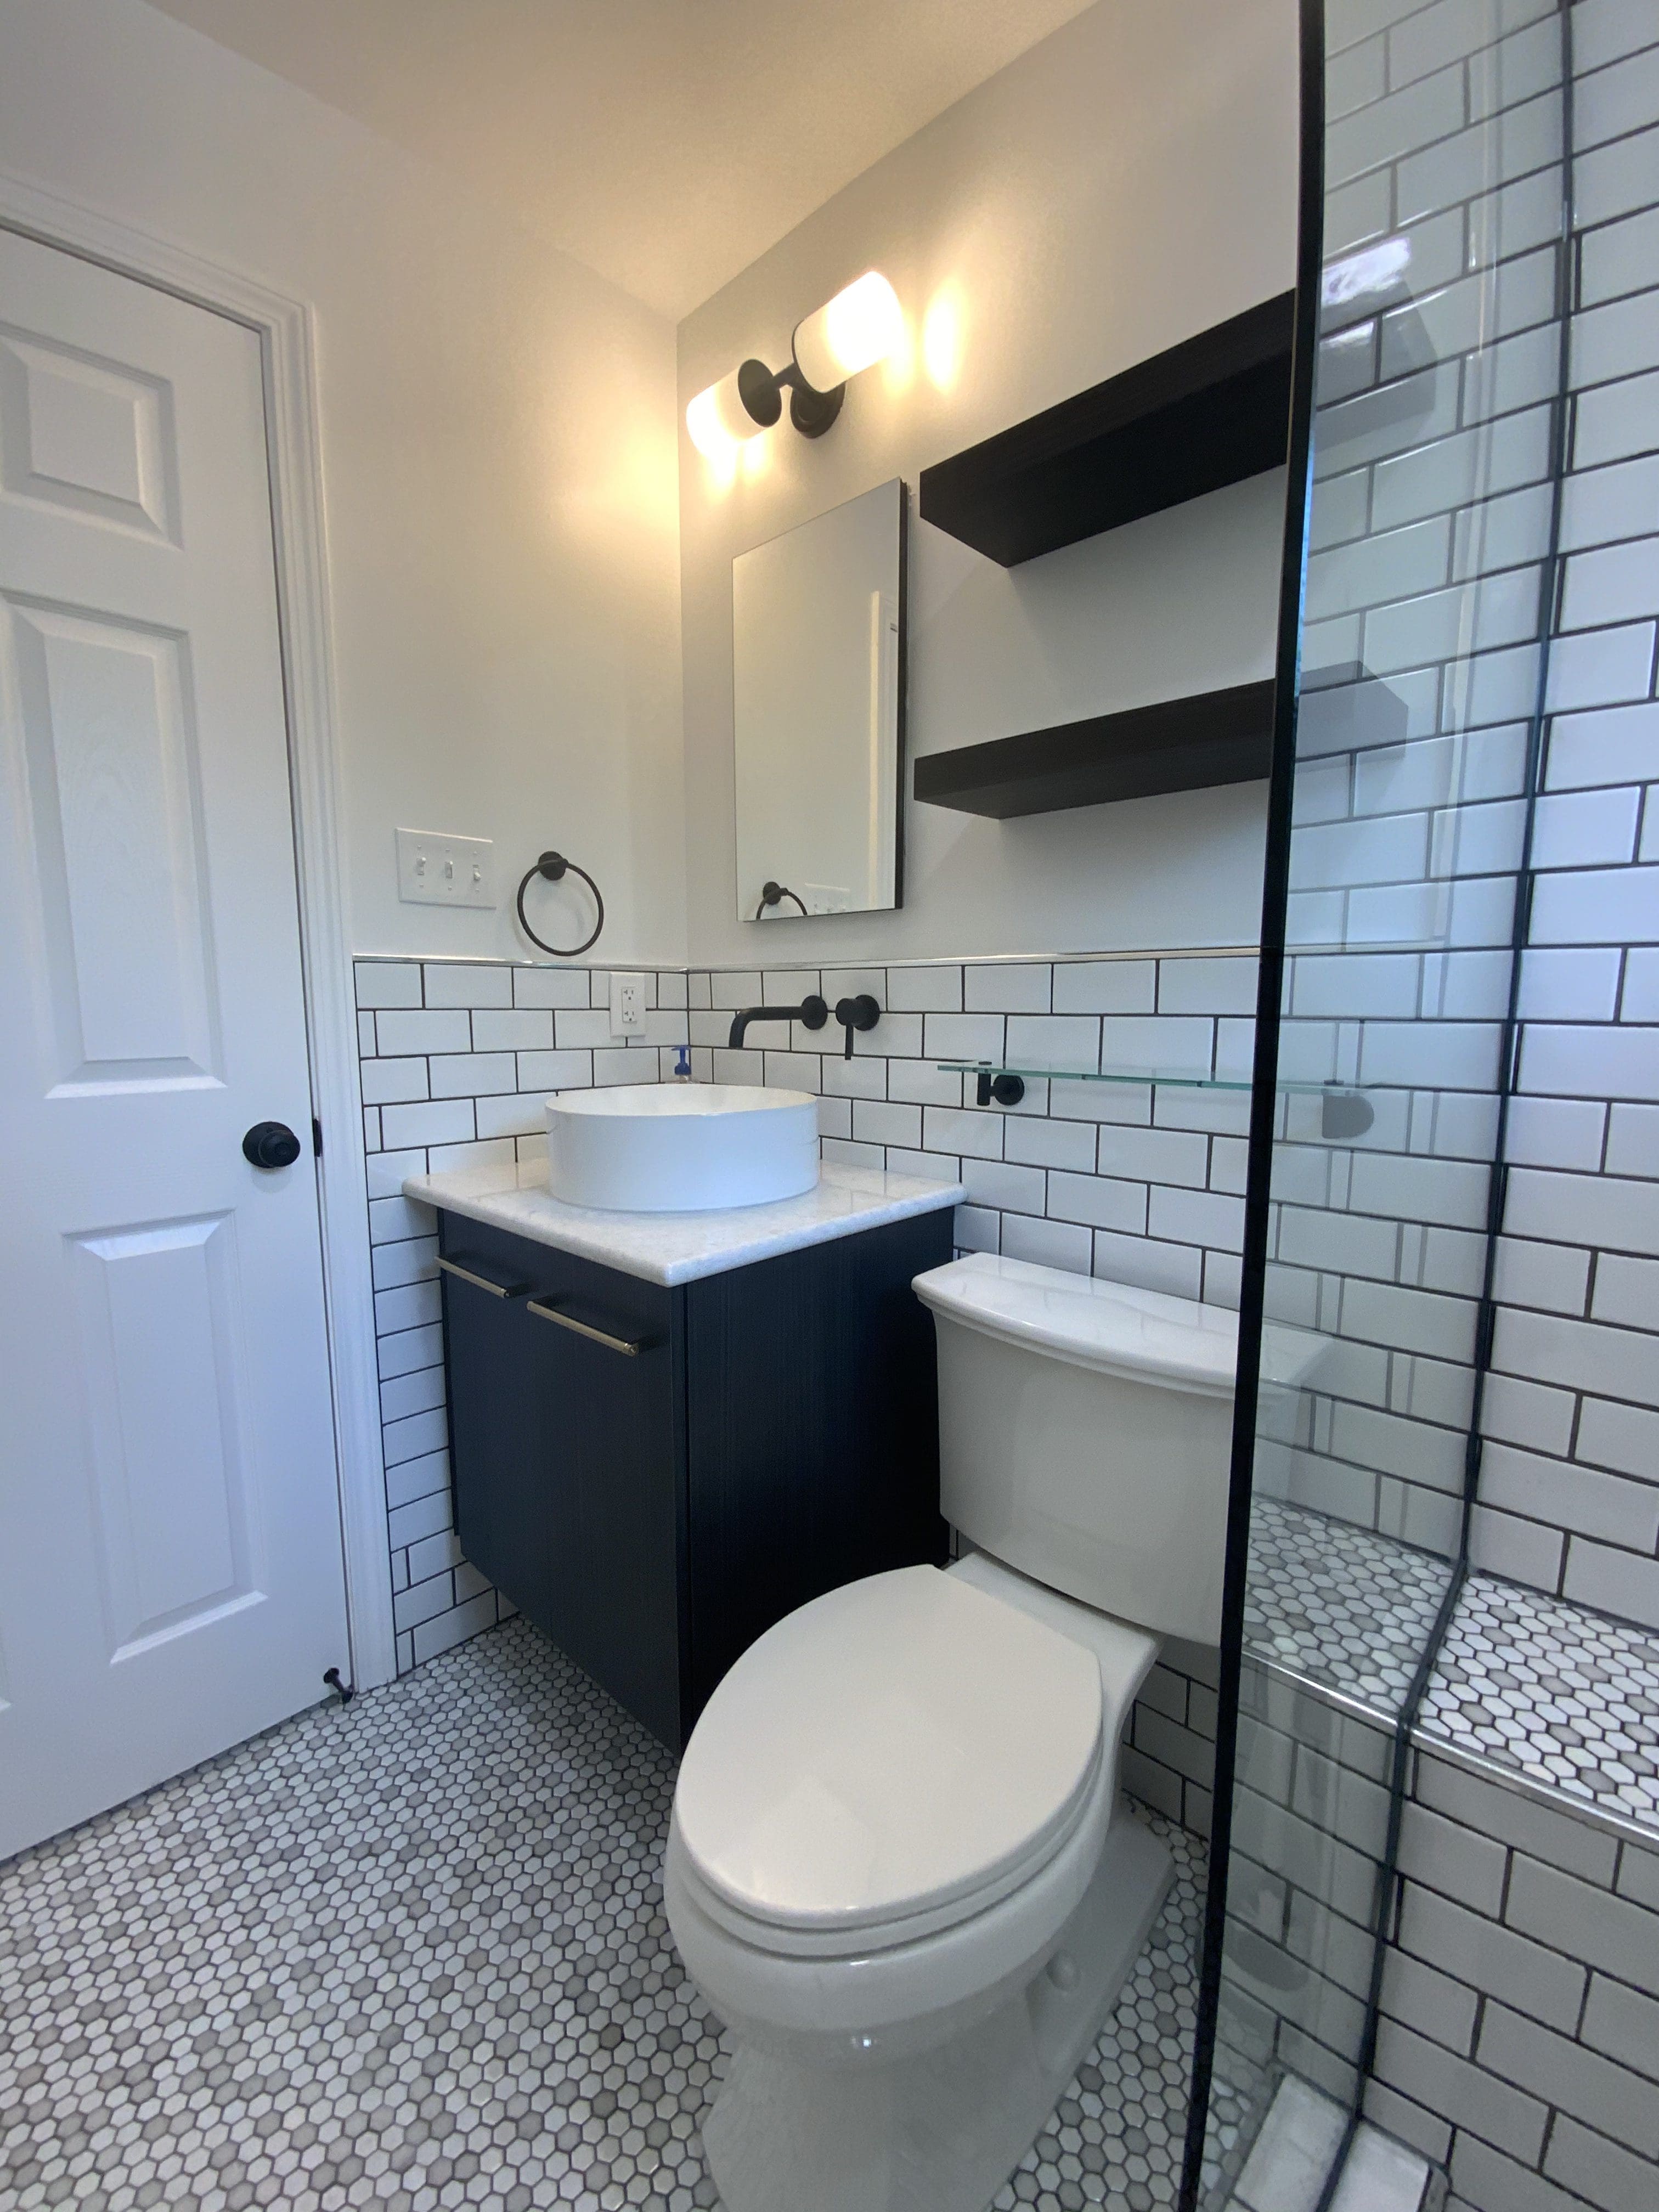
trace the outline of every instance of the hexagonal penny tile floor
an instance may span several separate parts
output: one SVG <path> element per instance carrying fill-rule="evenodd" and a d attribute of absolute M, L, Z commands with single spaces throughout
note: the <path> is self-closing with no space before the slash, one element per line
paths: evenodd
<path fill-rule="evenodd" d="M 64 2204 L 103 2212 L 189 2203 L 216 2212 L 272 2203 L 315 2212 L 361 2205 L 423 2212 L 444 2207 L 714 2206 L 697 2131 L 724 2063 L 719 2032 L 680 1970 L 660 1909 L 657 1873 L 674 1779 L 670 1756 L 522 1620 L 514 1620 L 346 1707 L 323 1707 L 0 1869 L 0 2201 L 12 2212 Z M 1174 2202 L 1193 2021 L 1202 1866 L 1198 1842 L 1148 1814 L 1176 1852 L 1179 1880 L 1109 2024 L 998 2205 L 1150 2212 Z"/>

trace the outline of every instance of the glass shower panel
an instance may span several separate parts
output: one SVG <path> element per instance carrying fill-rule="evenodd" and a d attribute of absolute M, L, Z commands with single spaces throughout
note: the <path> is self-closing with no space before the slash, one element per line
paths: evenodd
<path fill-rule="evenodd" d="M 1535 770 L 1561 373 L 1564 25 L 1554 0 L 1330 0 L 1325 12 L 1322 288 L 1298 703 L 1290 811 L 1277 1060 L 1274 1118 L 1231 1838 L 1207 2140 L 1194 2201 L 1212 2207 L 1318 2204 L 1342 2148 L 1376 2033 L 1377 1964 L 1410 1718 L 1465 1552 L 1474 1413 L 1489 1337 L 1495 1166 L 1511 1028 L 1516 932 Z M 1342 1088 L 1322 1097 L 1282 1085 L 1322 1081 Z"/>

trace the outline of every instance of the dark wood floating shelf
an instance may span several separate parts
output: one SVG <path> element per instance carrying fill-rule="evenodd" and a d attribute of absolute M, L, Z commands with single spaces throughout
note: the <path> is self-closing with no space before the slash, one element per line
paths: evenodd
<path fill-rule="evenodd" d="M 1276 467 L 1285 459 L 1294 297 L 1288 290 L 1127 369 L 1112 378 L 921 472 L 919 512 L 924 520 L 1007 568 Z"/>
<path fill-rule="evenodd" d="M 914 790 L 916 800 L 999 819 L 1264 778 L 1268 775 L 1272 743 L 1274 684 L 1264 680 L 1148 705 L 921 757 L 915 764 Z"/>

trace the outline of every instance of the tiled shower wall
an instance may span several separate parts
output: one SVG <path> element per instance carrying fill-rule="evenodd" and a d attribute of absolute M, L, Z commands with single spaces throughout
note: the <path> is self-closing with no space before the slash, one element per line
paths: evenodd
<path fill-rule="evenodd" d="M 1308 1101 L 1290 1097 L 1274 1162 L 1269 1309 L 1331 1339 L 1295 1439 L 1258 1455 L 1263 1485 L 1292 1500 L 1451 1557 L 1459 1547 L 1516 893 L 1523 843 L 1528 735 L 1541 651 L 1540 591 L 1551 507 L 1549 430 L 1558 379 L 1557 272 L 1561 202 L 1560 33 L 1553 0 L 1446 0 L 1419 9 L 1386 0 L 1332 0 L 1328 27 L 1325 302 L 1315 422 L 1316 474 L 1304 664 L 1312 672 L 1298 730 L 1282 1070 L 1356 1081 L 1376 1120 L 1351 1142 L 1327 1141 Z"/>
<path fill-rule="evenodd" d="M 1249 1078 L 1255 957 L 1224 953 L 861 969 L 647 974 L 648 1033 L 624 1045 L 610 1036 L 610 970 L 447 962 L 359 961 L 357 986 L 391 1558 L 400 1670 L 494 1623 L 505 1602 L 460 1555 L 451 1511 L 435 1245 L 429 1212 L 402 1199 L 402 1180 L 413 1172 L 533 1156 L 542 1142 L 541 1100 L 550 1090 L 665 1076 L 688 1039 L 697 1078 L 787 1084 L 819 1096 L 826 1158 L 966 1182 L 970 1200 L 957 1216 L 961 1243 L 1230 1304 L 1236 1304 L 1247 1092 L 1033 1080 L 1018 1109 L 978 1109 L 970 1079 L 939 1071 L 939 1060 L 978 1058 L 1035 1066 L 1160 1068 Z M 1124 1772 L 1135 1793 L 1191 1826 L 1208 1826 L 1215 1655 L 1197 1646 L 1174 1646 L 1136 1709 Z M 845 1060 L 840 1029 L 754 1028 L 755 1048 L 732 1053 L 724 1043 L 738 1006 L 872 991 L 884 1015 Z"/>
<path fill-rule="evenodd" d="M 1307 1148 L 1279 1160 L 1273 1306 L 1337 1338 L 1303 1431 L 1263 1469 L 1280 1494 L 1449 1553 L 1456 1541 L 1515 882 L 1521 858 L 1524 756 L 1544 632 L 1551 635 L 1546 744 L 1520 1003 L 1522 1027 L 1496 1289 L 1498 1310 L 1473 1545 L 1477 1565 L 1650 1625 L 1659 1625 L 1659 14 L 1639 0 L 1579 0 L 1573 9 L 1574 236 L 1561 246 L 1560 27 L 1553 0 L 1358 0 L 1332 8 L 1327 281 L 1306 661 L 1325 677 L 1302 717 L 1285 1066 L 1358 1079 L 1378 1118 L 1352 1148 L 1325 1146 L 1303 1109 Z M 1561 590 L 1544 606 L 1562 312 L 1571 325 Z"/>
<path fill-rule="evenodd" d="M 1574 8 L 1574 238 L 1567 271 L 1572 311 L 1569 462 L 1563 514 L 1564 581 L 1553 617 L 1551 708 L 1523 983 L 1519 1094 L 1512 1117 L 1498 1316 L 1474 1543 L 1475 1559 L 1499 1574 L 1659 1627 L 1659 699 L 1655 685 L 1659 586 L 1659 15 L 1650 0 L 1581 0 Z"/>
<path fill-rule="evenodd" d="M 1297 885 L 1301 944 L 1340 943 L 1349 1005 L 1406 1023 L 1450 1141 L 1428 1144 L 1414 1205 L 1402 1165 L 1398 1219 L 1433 1266 L 1399 1316 L 1443 1325 L 1395 1348 L 1443 1362 L 1441 1384 L 1365 1451 L 1310 1452 L 1293 1476 L 1324 1481 L 1369 1468 L 1416 1486 L 1417 1531 L 1437 1543 L 1433 1493 L 1452 1499 L 1461 1474 L 1457 1370 L 1472 1348 L 1472 1234 L 1479 1221 L 1519 831 L 1518 742 L 1536 690 L 1540 638 L 1552 639 L 1544 768 L 1522 975 L 1522 1020 L 1474 1541 L 1476 1566 L 1650 1625 L 1659 1625 L 1659 956 L 1655 658 L 1659 557 L 1659 21 L 1650 0 L 1580 0 L 1572 8 L 1573 234 L 1560 240 L 1560 21 L 1544 0 L 1332 0 L 1335 252 L 1409 251 L 1407 297 L 1334 301 L 1328 362 L 1347 369 L 1348 442 L 1322 441 L 1311 661 L 1354 669 L 1328 698 L 1329 814 L 1310 777 L 1305 817 L 1342 825 L 1326 842 L 1346 878 Z M 1455 2205 L 1486 2212 L 1646 2212 L 1659 2169 L 1659 1852 L 1565 1797 L 1554 1810 L 1419 1747 L 1405 1820 L 1370 2112 L 1450 2166 Z M 1561 590 L 1544 603 L 1560 313 L 1571 318 Z M 1595 1623 L 1571 1609 L 1541 1711 L 1585 1725 L 1576 1655 Z M 1481 1708 L 1501 1726 L 1512 1717 L 1517 1655 L 1496 1644 L 1480 1674 Z M 1560 1775 L 1585 1756 L 1618 1774 L 1629 1699 L 1586 1744 L 1555 1746 Z M 1313 1198 L 1331 1230 L 1355 1203 L 1358 1148 Z M 1353 1238 L 1346 1273 L 1390 1280 Z M 1384 708 L 1407 724 L 1395 736 L 1364 720 Z"/>
<path fill-rule="evenodd" d="M 1522 1796 L 1421 1746 L 1413 1754 L 1375 2071 L 1365 2094 L 1368 2115 L 1449 2169 L 1453 2212 L 1652 2212 L 1659 2191 L 1659 1848 L 1536 1798 Z"/>

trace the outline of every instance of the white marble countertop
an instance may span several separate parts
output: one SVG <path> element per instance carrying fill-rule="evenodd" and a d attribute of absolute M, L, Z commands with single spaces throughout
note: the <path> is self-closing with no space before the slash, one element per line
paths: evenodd
<path fill-rule="evenodd" d="M 406 1197 L 567 1251 L 653 1283 L 670 1286 L 916 1215 L 954 1206 L 967 1196 L 963 1185 L 824 1162 L 816 1188 L 799 1196 L 764 1205 L 686 1213 L 634 1213 L 578 1207 L 552 1198 L 547 1188 L 547 1164 L 538 1163 L 471 1168 L 408 1177 L 403 1186 Z"/>

